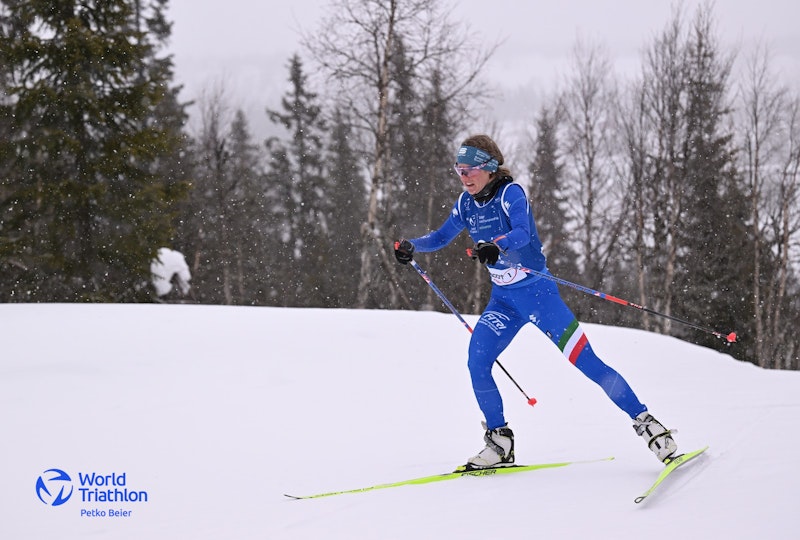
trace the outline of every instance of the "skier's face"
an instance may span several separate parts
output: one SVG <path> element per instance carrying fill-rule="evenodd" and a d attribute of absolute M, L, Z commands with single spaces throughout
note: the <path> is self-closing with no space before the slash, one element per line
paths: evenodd
<path fill-rule="evenodd" d="M 480 192 L 491 180 L 491 173 L 478 166 L 471 167 L 466 164 L 458 163 L 455 167 L 463 186 L 470 195 L 474 195 Z"/>

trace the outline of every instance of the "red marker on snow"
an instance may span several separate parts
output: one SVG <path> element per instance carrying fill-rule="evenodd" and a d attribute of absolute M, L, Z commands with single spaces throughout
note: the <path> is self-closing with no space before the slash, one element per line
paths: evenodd
<path fill-rule="evenodd" d="M 537 402 L 538 401 L 534 398 L 529 398 L 527 402 L 530 406 L 534 406 Z"/>

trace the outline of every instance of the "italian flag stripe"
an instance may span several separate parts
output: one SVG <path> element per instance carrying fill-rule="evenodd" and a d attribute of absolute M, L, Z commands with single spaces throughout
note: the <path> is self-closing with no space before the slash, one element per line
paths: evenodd
<path fill-rule="evenodd" d="M 558 346 L 566 358 L 574 365 L 578 356 L 588 342 L 587 338 L 581 329 L 576 318 L 569 326 L 564 333 L 559 341 Z"/>

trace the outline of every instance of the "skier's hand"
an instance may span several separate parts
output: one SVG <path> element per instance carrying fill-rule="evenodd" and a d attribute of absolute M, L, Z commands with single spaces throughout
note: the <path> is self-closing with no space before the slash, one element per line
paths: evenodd
<path fill-rule="evenodd" d="M 414 247 L 412 243 L 405 239 L 403 239 L 394 243 L 394 250 L 395 256 L 398 262 L 402 264 L 408 264 L 413 258 Z"/>
<path fill-rule="evenodd" d="M 480 263 L 492 265 L 496 263 L 498 260 L 500 252 L 500 248 L 493 242 L 487 242 L 481 241 L 476 244 L 472 250 L 472 259 L 479 258 Z"/>

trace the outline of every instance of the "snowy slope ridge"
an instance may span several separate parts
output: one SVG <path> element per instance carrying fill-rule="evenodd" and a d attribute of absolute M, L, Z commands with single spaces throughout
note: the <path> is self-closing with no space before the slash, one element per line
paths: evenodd
<path fill-rule="evenodd" d="M 557 538 L 562 539 L 797 538 L 798 418 L 800 414 L 800 373 L 767 371 L 676 339 L 635 330 L 585 325 L 596 351 L 625 376 L 653 413 L 674 429 L 682 451 L 710 444 L 710 450 L 642 505 L 632 503 L 657 475 L 661 466 L 632 431 L 629 420 L 529 325 L 500 359 L 537 404 L 533 409 L 498 369 L 495 373 L 505 397 L 507 418 L 517 434 L 517 462 L 534 463 L 614 456 L 616 460 L 498 477 L 471 478 L 313 500 L 288 500 L 283 493 L 301 495 L 346 489 L 449 471 L 482 447 L 481 417 L 471 394 L 466 366 L 468 334 L 452 315 L 444 313 L 158 305 L 56 305 L 1 305 L 0 391 L 2 472 L 0 535 L 3 539 L 79 538 L 160 539 L 264 539 Z"/>

